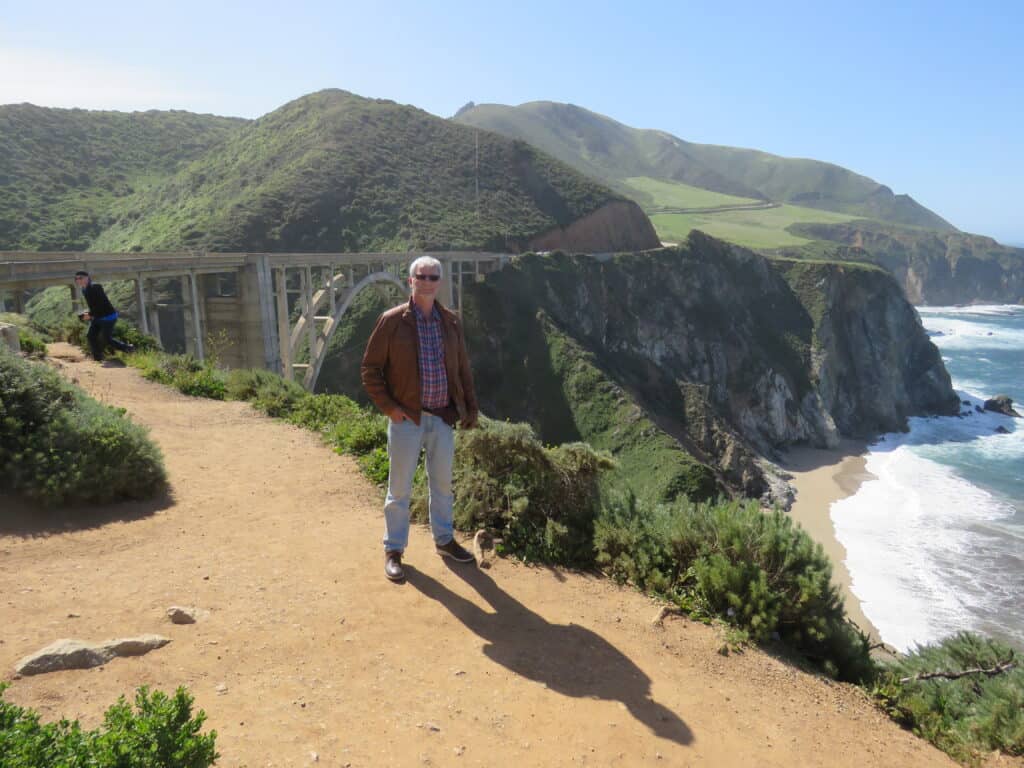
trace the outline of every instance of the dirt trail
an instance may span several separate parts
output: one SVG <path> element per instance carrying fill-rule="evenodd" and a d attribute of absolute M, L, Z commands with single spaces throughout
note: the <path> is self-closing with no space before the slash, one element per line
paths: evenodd
<path fill-rule="evenodd" d="M 806 675 L 758 651 L 722 657 L 718 631 L 677 617 L 652 627 L 657 606 L 647 598 L 598 578 L 500 561 L 489 571 L 452 565 L 434 555 L 427 530 L 415 528 L 407 555 L 411 575 L 406 585 L 389 584 L 382 575 L 380 497 L 349 459 L 335 455 L 312 434 L 260 416 L 246 404 L 193 399 L 145 381 L 132 369 L 103 368 L 58 345 L 65 373 L 105 402 L 122 406 L 161 444 L 172 483 L 171 497 L 156 503 L 92 511 L 86 527 L 39 515 L 8 498 L 0 503 L 15 508 L 0 532 L 0 679 L 10 679 L 17 660 L 58 638 L 100 639 L 158 631 L 173 642 L 145 657 L 115 660 L 101 668 L 16 679 L 6 698 L 39 709 L 46 718 L 79 717 L 92 728 L 115 698 L 145 683 L 166 690 L 186 684 L 217 731 L 222 766 L 312 765 L 343 766 L 920 766 L 955 765 L 942 754 L 885 719 L 857 689 Z M 172 626 L 163 615 L 171 604 L 197 605 L 210 615 L 195 625 Z"/>

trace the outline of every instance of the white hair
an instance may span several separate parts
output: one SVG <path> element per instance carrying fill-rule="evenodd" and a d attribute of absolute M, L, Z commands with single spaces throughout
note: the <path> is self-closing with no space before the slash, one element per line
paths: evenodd
<path fill-rule="evenodd" d="M 443 277 L 443 266 L 439 260 L 429 255 L 424 255 L 414 260 L 409 267 L 409 277 L 413 277 L 416 273 L 416 270 L 421 267 L 436 268 L 439 276 Z"/>

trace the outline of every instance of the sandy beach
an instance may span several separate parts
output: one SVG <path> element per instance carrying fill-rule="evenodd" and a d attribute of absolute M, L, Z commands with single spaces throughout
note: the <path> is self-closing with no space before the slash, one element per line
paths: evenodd
<path fill-rule="evenodd" d="M 865 465 L 866 444 L 862 441 L 845 440 L 835 449 L 823 449 L 804 447 L 790 449 L 780 466 L 792 475 L 791 483 L 796 491 L 796 498 L 790 511 L 792 518 L 802 526 L 814 540 L 820 543 L 833 562 L 833 579 L 841 591 L 848 616 L 877 643 L 880 639 L 878 631 L 864 615 L 859 601 L 850 590 L 851 578 L 845 563 L 847 554 L 845 549 L 837 539 L 830 515 L 831 503 L 855 494 L 861 483 L 872 477 Z"/>

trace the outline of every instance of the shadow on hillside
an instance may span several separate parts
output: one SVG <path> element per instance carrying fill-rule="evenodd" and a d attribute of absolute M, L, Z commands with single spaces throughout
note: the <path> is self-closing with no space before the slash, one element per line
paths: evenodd
<path fill-rule="evenodd" d="M 17 496 L 0 494 L 0 535 L 11 535 L 26 538 L 39 538 L 61 533 L 97 528 L 116 522 L 129 522 L 150 516 L 173 505 L 174 500 L 169 490 L 165 490 L 152 499 L 141 501 L 128 501 L 94 506 L 84 505 L 50 508 Z"/>
<path fill-rule="evenodd" d="M 574 624 L 565 625 L 553 624 L 531 611 L 502 590 L 489 575 L 477 568 L 450 566 L 451 571 L 475 589 L 494 610 L 491 614 L 420 571 L 406 564 L 407 582 L 426 596 L 439 602 L 469 629 L 488 642 L 483 651 L 492 661 L 519 675 L 546 684 L 548 688 L 568 696 L 621 701 L 633 716 L 658 736 L 685 746 L 695 741 L 692 731 L 677 714 L 652 699 L 650 690 L 651 681 L 630 659 L 606 640 L 592 631 Z"/>

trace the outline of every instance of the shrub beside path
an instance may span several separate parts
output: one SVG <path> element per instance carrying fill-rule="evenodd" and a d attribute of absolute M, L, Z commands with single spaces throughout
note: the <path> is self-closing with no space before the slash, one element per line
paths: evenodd
<path fill-rule="evenodd" d="M 447 564 L 434 554 L 428 531 L 415 527 L 406 559 L 411 572 L 408 584 L 392 585 L 382 575 L 380 496 L 351 459 L 336 455 L 314 434 L 261 415 L 245 403 L 194 399 L 142 379 L 135 369 L 98 367 L 68 345 L 50 347 L 63 370 L 97 399 L 126 408 L 134 420 L 148 427 L 164 453 L 172 490 L 163 504 L 44 516 L 20 502 L 2 497 L 6 520 L 0 524 L 0 679 L 9 679 L 18 659 L 62 637 L 90 640 L 147 633 L 164 634 L 173 642 L 143 657 L 115 660 L 102 667 L 16 679 L 5 698 L 38 710 L 45 719 L 76 718 L 94 728 L 110 703 L 144 683 L 167 691 L 186 684 L 218 733 L 219 766 L 235 766 L 439 766 L 944 766 L 956 763 L 879 714 L 859 689 L 805 674 L 757 650 L 721 657 L 719 631 L 678 617 L 654 627 L 655 602 L 607 580 L 498 559 L 489 571 Z M 207 612 L 195 625 L 172 625 L 165 614 L 170 605 L 194 605 Z"/>

